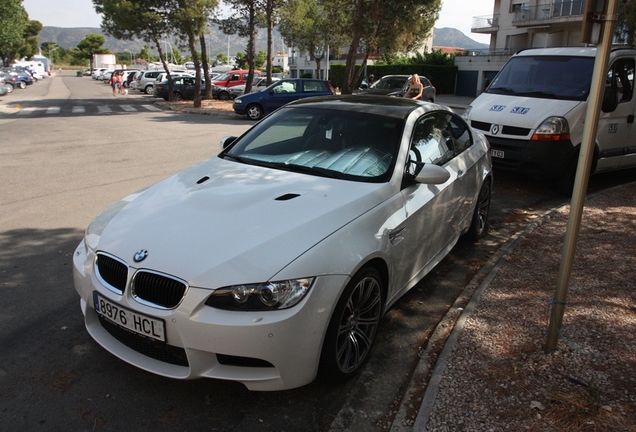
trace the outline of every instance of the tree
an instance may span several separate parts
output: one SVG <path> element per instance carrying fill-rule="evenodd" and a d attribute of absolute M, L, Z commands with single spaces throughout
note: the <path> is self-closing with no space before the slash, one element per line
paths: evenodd
<path fill-rule="evenodd" d="M 89 60 L 90 68 L 92 71 L 93 67 L 93 54 L 105 54 L 111 52 L 107 49 L 101 47 L 105 42 L 105 36 L 90 33 L 78 43 L 77 48 L 71 49 L 71 53 L 74 61 L 78 64 L 83 60 Z"/>
<path fill-rule="evenodd" d="M 196 49 L 196 43 L 197 39 L 204 34 L 207 23 L 210 16 L 217 5 L 217 0 L 176 0 L 176 7 L 170 10 L 169 20 L 173 29 L 179 33 L 187 42 L 194 63 L 196 74 L 194 101 L 193 105 L 196 109 L 201 106 L 201 66 L 198 53 Z"/>
<path fill-rule="evenodd" d="M 173 0 L 92 0 L 97 12 L 103 14 L 102 23 L 102 28 L 106 33 L 119 39 L 130 40 L 137 37 L 148 43 L 153 43 L 159 52 L 159 56 L 167 73 L 169 89 L 169 100 L 172 100 L 172 81 L 165 57 L 162 52 L 161 39 L 171 31 L 171 24 L 169 20 L 170 8 L 175 8 L 176 5 Z M 150 60 L 150 54 L 142 50 L 139 57 L 146 60 Z"/>
<path fill-rule="evenodd" d="M 338 31 L 340 27 L 334 20 L 334 13 L 329 11 L 333 8 L 327 5 L 323 0 L 286 0 L 280 10 L 281 18 L 279 30 L 288 43 L 302 51 L 307 52 L 316 63 L 316 76 L 320 77 L 321 64 L 329 48 L 337 51 L 339 47 L 347 43 L 346 35 Z"/>
<path fill-rule="evenodd" d="M 223 64 L 227 64 L 229 60 L 226 55 L 222 52 L 219 52 L 216 56 L 217 62 Z"/>
<path fill-rule="evenodd" d="M 255 68 L 258 69 L 262 69 L 263 66 L 266 62 L 268 57 L 266 52 L 262 50 L 259 50 L 255 57 Z M 272 62 L 267 62 L 270 63 Z M 270 70 L 271 71 L 271 67 Z M 271 76 L 271 72 L 270 73 Z"/>
<path fill-rule="evenodd" d="M 22 45 L 19 50 L 19 58 L 25 57 L 31 59 L 35 55 L 39 53 L 38 39 L 38 35 L 42 29 L 43 25 L 39 21 L 29 20 L 25 26 L 23 33 L 23 41 Z"/>
<path fill-rule="evenodd" d="M 384 51 L 389 53 L 406 52 L 419 46 L 432 29 L 441 8 L 441 0 L 318 0 L 325 6 L 330 5 L 326 9 L 331 14 L 331 18 L 334 28 L 341 28 L 344 34 L 348 35 L 350 39 L 346 62 L 342 92 L 349 93 L 353 91 L 355 83 L 359 81 L 364 68 L 360 68 L 356 77 L 355 68 L 358 55 L 362 54 L 362 65 L 365 65 L 370 53 Z"/>
<path fill-rule="evenodd" d="M 5 65 L 11 64 L 19 54 L 18 52 L 24 41 L 24 32 L 28 22 L 28 15 L 22 4 L 22 0 L 2 0 L 0 3 L 0 57 Z"/>
<path fill-rule="evenodd" d="M 236 34 L 242 37 L 248 37 L 248 41 L 246 58 L 247 66 L 249 70 L 248 77 L 245 89 L 246 94 L 251 91 L 254 74 L 255 64 L 255 41 L 257 18 L 257 9 L 262 4 L 257 0 L 228 0 L 228 3 L 232 6 L 236 13 L 230 17 L 225 19 L 215 19 L 214 21 L 224 33 L 229 35 Z M 245 67 L 240 64 L 237 54 L 237 64 L 242 69 Z"/>
<path fill-rule="evenodd" d="M 622 42 L 632 47 L 636 44 L 636 0 L 623 0 L 619 2 L 618 9 L 618 20 L 615 32 L 618 39 Z"/>

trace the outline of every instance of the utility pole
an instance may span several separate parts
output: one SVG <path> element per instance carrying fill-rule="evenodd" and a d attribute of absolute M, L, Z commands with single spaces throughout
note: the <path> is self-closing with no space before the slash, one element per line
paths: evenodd
<path fill-rule="evenodd" d="M 586 115 L 583 136 L 579 156 L 567 227 L 555 295 L 552 306 L 546 344 L 544 349 L 547 353 L 556 350 L 566 304 L 567 294 L 582 215 L 594 151 L 595 138 L 597 133 L 598 123 L 605 87 L 605 81 L 615 26 L 618 0 L 588 0 L 582 30 L 582 43 L 598 43 Z"/>

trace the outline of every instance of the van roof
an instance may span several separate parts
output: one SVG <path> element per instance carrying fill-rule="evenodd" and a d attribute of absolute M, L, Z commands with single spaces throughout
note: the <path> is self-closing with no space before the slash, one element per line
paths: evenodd
<path fill-rule="evenodd" d="M 571 56 L 592 57 L 596 56 L 596 47 L 559 47 L 557 48 L 533 48 L 521 50 L 514 55 L 517 56 L 531 56 L 542 55 L 549 56 L 547 55 L 556 56 Z M 612 52 L 623 51 L 631 51 L 636 55 L 636 50 L 631 50 L 621 47 L 612 48 Z"/>

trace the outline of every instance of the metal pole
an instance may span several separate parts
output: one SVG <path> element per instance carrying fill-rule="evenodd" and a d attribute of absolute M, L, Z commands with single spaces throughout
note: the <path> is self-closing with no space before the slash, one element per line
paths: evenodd
<path fill-rule="evenodd" d="M 564 313 L 577 240 L 581 222 L 585 198 L 594 150 L 594 145 L 598 127 L 598 120 L 602 103 L 608 63 L 612 40 L 614 35 L 614 25 L 616 18 L 617 0 L 608 0 L 600 41 L 597 50 L 586 114 L 585 123 L 574 186 L 567 228 L 564 243 L 556 290 L 551 312 L 546 344 L 543 350 L 550 352 L 556 349 Z"/>

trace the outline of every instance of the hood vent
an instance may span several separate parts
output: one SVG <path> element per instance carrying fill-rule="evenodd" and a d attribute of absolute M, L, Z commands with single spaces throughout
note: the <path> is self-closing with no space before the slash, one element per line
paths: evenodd
<path fill-rule="evenodd" d="M 275 200 L 280 201 L 285 201 L 290 200 L 296 198 L 300 196 L 300 194 L 294 193 L 288 193 L 283 195 L 282 195 L 275 199 Z"/>
<path fill-rule="evenodd" d="M 198 183 L 199 185 L 209 180 L 210 178 L 209 176 L 205 176 L 203 177 L 197 181 L 197 185 Z"/>

